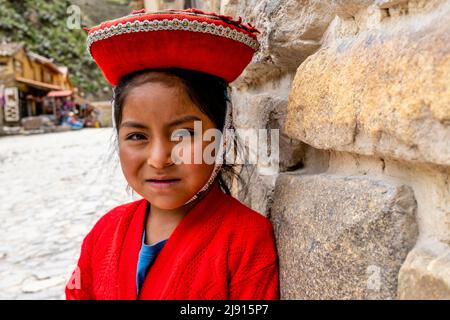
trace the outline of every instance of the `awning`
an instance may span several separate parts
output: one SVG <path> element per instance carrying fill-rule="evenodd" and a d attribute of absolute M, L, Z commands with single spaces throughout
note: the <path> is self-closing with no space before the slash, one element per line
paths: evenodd
<path fill-rule="evenodd" d="M 46 95 L 49 97 L 66 97 L 72 95 L 72 91 L 70 90 L 61 90 L 57 91 L 51 91 Z"/>
<path fill-rule="evenodd" d="M 16 76 L 16 81 L 21 82 L 26 84 L 40 89 L 49 90 L 56 90 L 61 91 L 62 89 L 60 86 L 48 84 L 49 83 L 44 83 L 42 82 L 24 78 L 22 77 Z"/>

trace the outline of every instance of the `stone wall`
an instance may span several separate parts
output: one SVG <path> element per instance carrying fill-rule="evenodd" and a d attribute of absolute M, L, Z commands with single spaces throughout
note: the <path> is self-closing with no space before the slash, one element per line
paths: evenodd
<path fill-rule="evenodd" d="M 250 189 L 236 193 L 240 199 L 271 218 L 274 225 L 280 260 L 281 296 L 287 299 L 450 299 L 450 33 L 450 0 L 222 0 L 222 13 L 241 17 L 257 26 L 261 48 L 243 75 L 233 83 L 233 99 L 237 128 L 280 128 L 280 172 L 267 172 L 255 165 L 246 176 L 252 183 Z"/>

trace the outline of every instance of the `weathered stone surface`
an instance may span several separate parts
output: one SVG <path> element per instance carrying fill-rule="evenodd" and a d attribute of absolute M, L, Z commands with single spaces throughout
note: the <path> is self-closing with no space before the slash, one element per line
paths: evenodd
<path fill-rule="evenodd" d="M 233 101 L 234 118 L 233 118 L 236 128 L 243 130 L 251 129 L 256 130 L 262 129 L 279 130 L 278 134 L 279 140 L 279 166 L 278 171 L 288 171 L 301 165 L 305 146 L 301 141 L 292 139 L 284 133 L 284 124 L 286 116 L 287 100 L 276 96 L 263 93 L 255 95 L 247 94 L 235 95 Z M 270 132 L 267 136 L 270 137 Z"/>
<path fill-rule="evenodd" d="M 413 249 L 409 254 L 405 262 L 400 271 L 399 278 L 399 282 L 398 295 L 400 299 L 450 299 L 450 246 L 434 241 L 429 241 Z"/>
<path fill-rule="evenodd" d="M 450 22 L 450 1 L 409 1 L 406 8 L 393 7 L 390 14 L 383 8 L 372 6 L 365 12 L 359 12 L 354 19 L 343 20 L 337 17 L 329 30 L 323 47 L 303 63 L 298 69 L 289 99 L 286 133 L 316 148 L 353 152 L 366 155 L 385 156 L 400 159 L 450 165 L 450 65 L 450 36 L 448 29 Z"/>
<path fill-rule="evenodd" d="M 279 162 L 278 166 L 267 166 L 263 164 L 251 165 L 245 167 L 241 173 L 241 177 L 244 183 L 240 191 L 235 194 L 241 201 L 257 211 L 265 215 L 269 214 L 276 177 L 280 171 L 290 171 L 302 166 L 303 159 L 306 146 L 300 141 L 289 138 L 284 132 L 284 126 L 287 104 L 287 99 L 282 97 L 283 91 L 289 92 L 280 83 L 275 93 L 267 90 L 259 94 L 238 92 L 233 94 L 234 124 L 238 130 L 258 130 L 262 129 L 279 130 L 276 136 L 278 136 L 278 154 Z M 244 139 L 240 139 L 242 145 Z"/>
<path fill-rule="evenodd" d="M 397 295 L 397 280 L 398 272 L 408 253 L 415 243 L 418 232 L 415 220 L 416 202 L 412 191 L 409 187 L 363 177 L 347 177 L 328 175 L 303 175 L 283 174 L 278 177 L 275 189 L 274 202 L 271 213 L 279 250 L 281 293 L 283 299 L 394 299 Z"/>
<path fill-rule="evenodd" d="M 236 17 L 241 16 L 256 26 L 261 33 L 257 36 L 262 46 L 258 53 L 254 56 L 253 63 L 248 66 L 243 74 L 234 84 L 236 86 L 259 83 L 275 78 L 286 72 L 292 72 L 311 54 L 319 48 L 322 36 L 334 15 L 330 1 L 320 0 L 238 0 L 227 0 L 222 5 L 222 13 Z"/>
<path fill-rule="evenodd" d="M 356 14 L 359 11 L 366 8 L 374 2 L 374 0 L 332 0 L 336 14 L 342 17 L 343 18 L 353 18 Z"/>
<path fill-rule="evenodd" d="M 388 180 L 400 184 L 404 184 L 410 186 L 413 190 L 418 206 L 416 215 L 419 226 L 421 238 L 433 238 L 445 243 L 450 244 L 450 172 L 450 167 L 440 166 L 428 163 L 417 163 L 390 159 L 386 159 L 343 152 L 338 152 L 334 151 L 330 152 L 330 156 L 326 172 L 330 174 L 336 174 L 344 176 L 370 176 Z M 306 168 L 309 168 L 312 161 L 318 161 L 314 158 L 310 161 L 307 156 Z"/>
<path fill-rule="evenodd" d="M 239 200 L 254 210 L 265 216 L 269 215 L 273 199 L 273 194 L 277 175 L 262 175 L 258 173 L 256 166 L 246 166 L 240 174 L 243 184 L 239 190 L 235 195 Z"/>

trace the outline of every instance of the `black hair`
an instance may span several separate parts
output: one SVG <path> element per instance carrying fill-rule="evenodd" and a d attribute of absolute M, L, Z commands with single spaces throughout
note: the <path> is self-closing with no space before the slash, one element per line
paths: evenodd
<path fill-rule="evenodd" d="M 120 79 L 119 83 L 114 89 L 114 95 L 113 99 L 114 107 L 114 120 L 116 124 L 116 133 L 118 135 L 122 117 L 123 104 L 129 92 L 134 88 L 148 82 L 162 82 L 171 86 L 175 84 L 175 81 L 180 81 L 186 92 L 191 100 L 216 126 L 221 132 L 223 129 L 226 115 L 227 103 L 230 98 L 228 95 L 229 85 L 222 79 L 212 75 L 201 72 L 184 69 L 174 68 L 167 68 L 165 69 L 148 69 L 135 72 L 127 75 Z M 242 181 L 233 164 L 224 163 L 221 170 L 218 175 L 219 186 L 229 195 L 233 178 L 237 178 L 238 183 Z M 238 142 L 235 139 L 234 143 Z M 160 75 L 167 75 L 165 77 Z"/>

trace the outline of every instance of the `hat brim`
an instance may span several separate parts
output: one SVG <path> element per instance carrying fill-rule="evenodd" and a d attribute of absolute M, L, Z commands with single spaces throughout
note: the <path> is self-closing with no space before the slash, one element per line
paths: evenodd
<path fill-rule="evenodd" d="M 88 41 L 90 53 L 111 85 L 116 86 L 122 77 L 133 72 L 147 69 L 180 68 L 204 72 L 222 78 L 228 83 L 234 81 L 251 61 L 258 44 L 255 35 L 219 20 L 215 20 L 202 17 L 177 15 L 159 15 L 154 14 L 128 18 L 127 20 L 114 20 L 89 31 Z M 193 23 L 197 25 L 193 32 Z"/>

